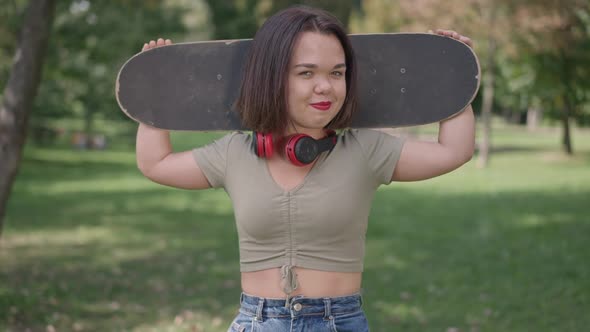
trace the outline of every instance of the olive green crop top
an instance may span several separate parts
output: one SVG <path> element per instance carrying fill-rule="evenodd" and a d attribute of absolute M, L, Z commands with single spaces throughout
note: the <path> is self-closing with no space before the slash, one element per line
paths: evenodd
<path fill-rule="evenodd" d="M 239 238 L 240 270 L 244 272 L 281 267 L 283 274 L 283 289 L 287 295 L 297 288 L 297 279 L 291 271 L 292 266 L 321 270 L 340 272 L 362 272 L 366 232 L 371 204 L 374 194 L 379 185 L 390 183 L 392 175 L 403 145 L 403 139 L 377 131 L 366 129 L 348 129 L 339 134 L 337 144 L 331 151 L 322 153 L 303 181 L 292 190 L 284 191 L 271 176 L 265 160 L 257 157 L 251 150 L 251 135 L 235 131 L 208 145 L 193 150 L 193 157 L 213 188 L 223 187 L 231 198 Z"/>

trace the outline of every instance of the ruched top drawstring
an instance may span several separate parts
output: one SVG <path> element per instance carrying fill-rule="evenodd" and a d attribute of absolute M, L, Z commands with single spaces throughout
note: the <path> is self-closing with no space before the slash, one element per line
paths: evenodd
<path fill-rule="evenodd" d="M 285 307 L 288 307 L 289 305 L 290 294 L 298 288 L 297 276 L 293 269 L 293 265 L 282 265 L 281 268 L 281 286 L 284 292 L 287 294 L 285 303 Z"/>

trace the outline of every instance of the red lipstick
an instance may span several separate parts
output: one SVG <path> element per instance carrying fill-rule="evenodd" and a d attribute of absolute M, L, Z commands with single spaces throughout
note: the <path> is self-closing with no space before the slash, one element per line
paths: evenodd
<path fill-rule="evenodd" d="M 329 109 L 330 108 L 332 103 L 327 101 L 323 101 L 325 102 L 320 102 L 311 104 L 311 106 L 319 110 L 325 111 Z"/>

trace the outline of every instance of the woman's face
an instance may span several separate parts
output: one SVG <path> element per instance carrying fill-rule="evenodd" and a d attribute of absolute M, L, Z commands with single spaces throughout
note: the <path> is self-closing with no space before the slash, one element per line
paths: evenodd
<path fill-rule="evenodd" d="M 302 32 L 295 43 L 292 56 L 290 61 L 287 88 L 287 94 L 288 112 L 290 123 L 287 128 L 287 133 L 291 134 L 296 132 L 305 133 L 316 136 L 322 135 L 323 129 L 339 112 L 346 96 L 345 63 L 345 56 L 343 48 L 339 40 L 333 35 L 314 32 Z"/>

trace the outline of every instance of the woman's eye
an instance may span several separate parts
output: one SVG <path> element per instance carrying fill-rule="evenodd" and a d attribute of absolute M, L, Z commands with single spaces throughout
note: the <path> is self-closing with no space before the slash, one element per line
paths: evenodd
<path fill-rule="evenodd" d="M 339 77 L 344 75 L 344 73 L 340 71 L 334 71 L 332 74 L 335 76 Z"/>
<path fill-rule="evenodd" d="M 312 72 L 310 71 L 306 71 L 299 73 L 299 75 L 307 77 L 311 77 L 312 76 Z"/>

